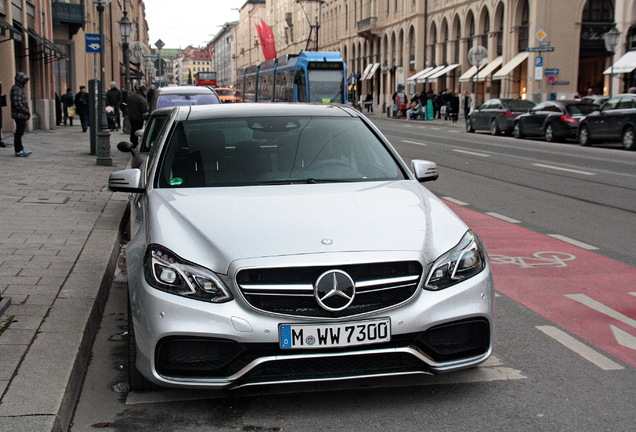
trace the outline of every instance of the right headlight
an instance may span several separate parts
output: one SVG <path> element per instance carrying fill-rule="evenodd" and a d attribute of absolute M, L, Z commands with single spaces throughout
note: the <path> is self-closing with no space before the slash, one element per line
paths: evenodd
<path fill-rule="evenodd" d="M 150 286 L 169 293 L 193 299 L 215 303 L 227 302 L 233 298 L 230 292 L 218 275 L 208 269 L 185 260 L 166 248 L 152 243 L 148 248 L 145 259 L 145 279 Z"/>
<path fill-rule="evenodd" d="M 426 280 L 424 288 L 430 290 L 439 290 L 447 288 L 471 277 L 482 271 L 486 266 L 486 256 L 485 249 L 483 244 L 476 234 L 469 230 L 465 234 L 459 243 L 449 251 L 439 257 L 428 269 Z"/>

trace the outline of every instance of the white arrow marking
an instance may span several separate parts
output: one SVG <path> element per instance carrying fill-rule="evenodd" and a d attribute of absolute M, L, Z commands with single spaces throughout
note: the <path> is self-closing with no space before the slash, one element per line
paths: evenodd
<path fill-rule="evenodd" d="M 96 50 L 100 48 L 100 45 L 96 43 L 95 43 L 87 45 L 93 50 Z"/>
<path fill-rule="evenodd" d="M 620 345 L 624 346 L 633 350 L 636 350 L 636 337 L 612 325 L 610 325 L 615 338 Z"/>

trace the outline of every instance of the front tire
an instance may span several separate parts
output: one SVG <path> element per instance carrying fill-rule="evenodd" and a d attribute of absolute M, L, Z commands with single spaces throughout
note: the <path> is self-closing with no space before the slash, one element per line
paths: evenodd
<path fill-rule="evenodd" d="M 500 129 L 496 119 L 493 119 L 491 122 L 490 127 L 490 131 L 491 135 L 495 136 L 501 134 L 501 129 Z"/>
<path fill-rule="evenodd" d="M 521 132 L 521 128 L 519 122 L 516 122 L 513 127 L 513 134 L 515 138 L 519 139 L 523 139 L 524 137 L 523 133 Z"/>
<path fill-rule="evenodd" d="M 472 123 L 470 119 L 467 119 L 466 122 L 466 132 L 470 133 L 474 133 L 475 131 L 474 126 L 473 128 Z"/>
<path fill-rule="evenodd" d="M 579 144 L 582 146 L 590 146 L 591 144 L 591 139 L 589 129 L 586 125 L 584 125 L 580 127 L 578 135 Z"/>
<path fill-rule="evenodd" d="M 622 137 L 622 143 L 625 150 L 636 150 L 635 137 L 635 133 L 634 128 L 630 126 L 626 128 L 623 132 Z"/>
<path fill-rule="evenodd" d="M 560 140 L 556 134 L 555 134 L 553 126 L 550 124 L 548 124 L 545 129 L 544 133 L 546 142 L 556 142 L 560 141 Z"/>

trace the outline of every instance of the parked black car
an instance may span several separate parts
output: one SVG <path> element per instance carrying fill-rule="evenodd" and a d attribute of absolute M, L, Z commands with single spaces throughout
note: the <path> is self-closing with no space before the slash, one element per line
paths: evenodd
<path fill-rule="evenodd" d="M 608 141 L 622 141 L 623 147 L 627 150 L 636 150 L 635 138 L 636 124 L 636 94 L 622 94 L 611 98 L 596 111 L 588 115 L 581 120 L 578 130 L 578 137 L 579 143 L 583 146 L 590 146 L 593 142 Z"/>
<path fill-rule="evenodd" d="M 527 112 L 536 104 L 532 101 L 519 99 L 497 99 L 489 99 L 477 109 L 470 113 L 466 121 L 466 131 L 470 133 L 480 130 L 489 130 L 492 135 L 499 135 L 503 132 L 509 134 L 512 132 L 515 118 L 519 115 Z"/>
<path fill-rule="evenodd" d="M 579 122 L 583 117 L 599 109 L 598 105 L 586 102 L 571 100 L 561 100 L 557 101 L 548 101 L 540 103 L 531 108 L 529 112 L 518 116 L 514 122 L 513 133 L 516 138 L 521 138 L 535 136 L 543 136 L 548 142 L 562 141 L 568 138 L 576 138 Z"/>

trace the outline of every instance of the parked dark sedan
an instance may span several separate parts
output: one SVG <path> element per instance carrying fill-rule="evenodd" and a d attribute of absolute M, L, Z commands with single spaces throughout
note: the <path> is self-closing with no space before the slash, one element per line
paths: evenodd
<path fill-rule="evenodd" d="M 636 94 L 622 94 L 611 98 L 597 111 L 590 114 L 582 119 L 579 125 L 578 132 L 579 143 L 583 146 L 590 146 L 593 142 L 606 141 L 621 141 L 625 150 L 636 150 L 635 138 L 636 124 Z"/>
<path fill-rule="evenodd" d="M 579 121 L 585 116 L 597 110 L 599 106 L 592 103 L 570 100 L 561 100 L 557 101 L 548 101 L 540 103 L 530 109 L 528 113 L 520 115 L 515 119 L 513 133 L 516 138 L 521 138 L 533 136 L 543 136 L 548 142 L 562 141 L 568 138 L 576 138 Z"/>
<path fill-rule="evenodd" d="M 527 112 L 536 104 L 532 101 L 519 99 L 490 99 L 470 113 L 466 121 L 466 131 L 470 133 L 480 130 L 489 130 L 492 135 L 499 135 L 503 132 L 509 134 L 512 132 L 515 118 L 519 115 Z"/>

